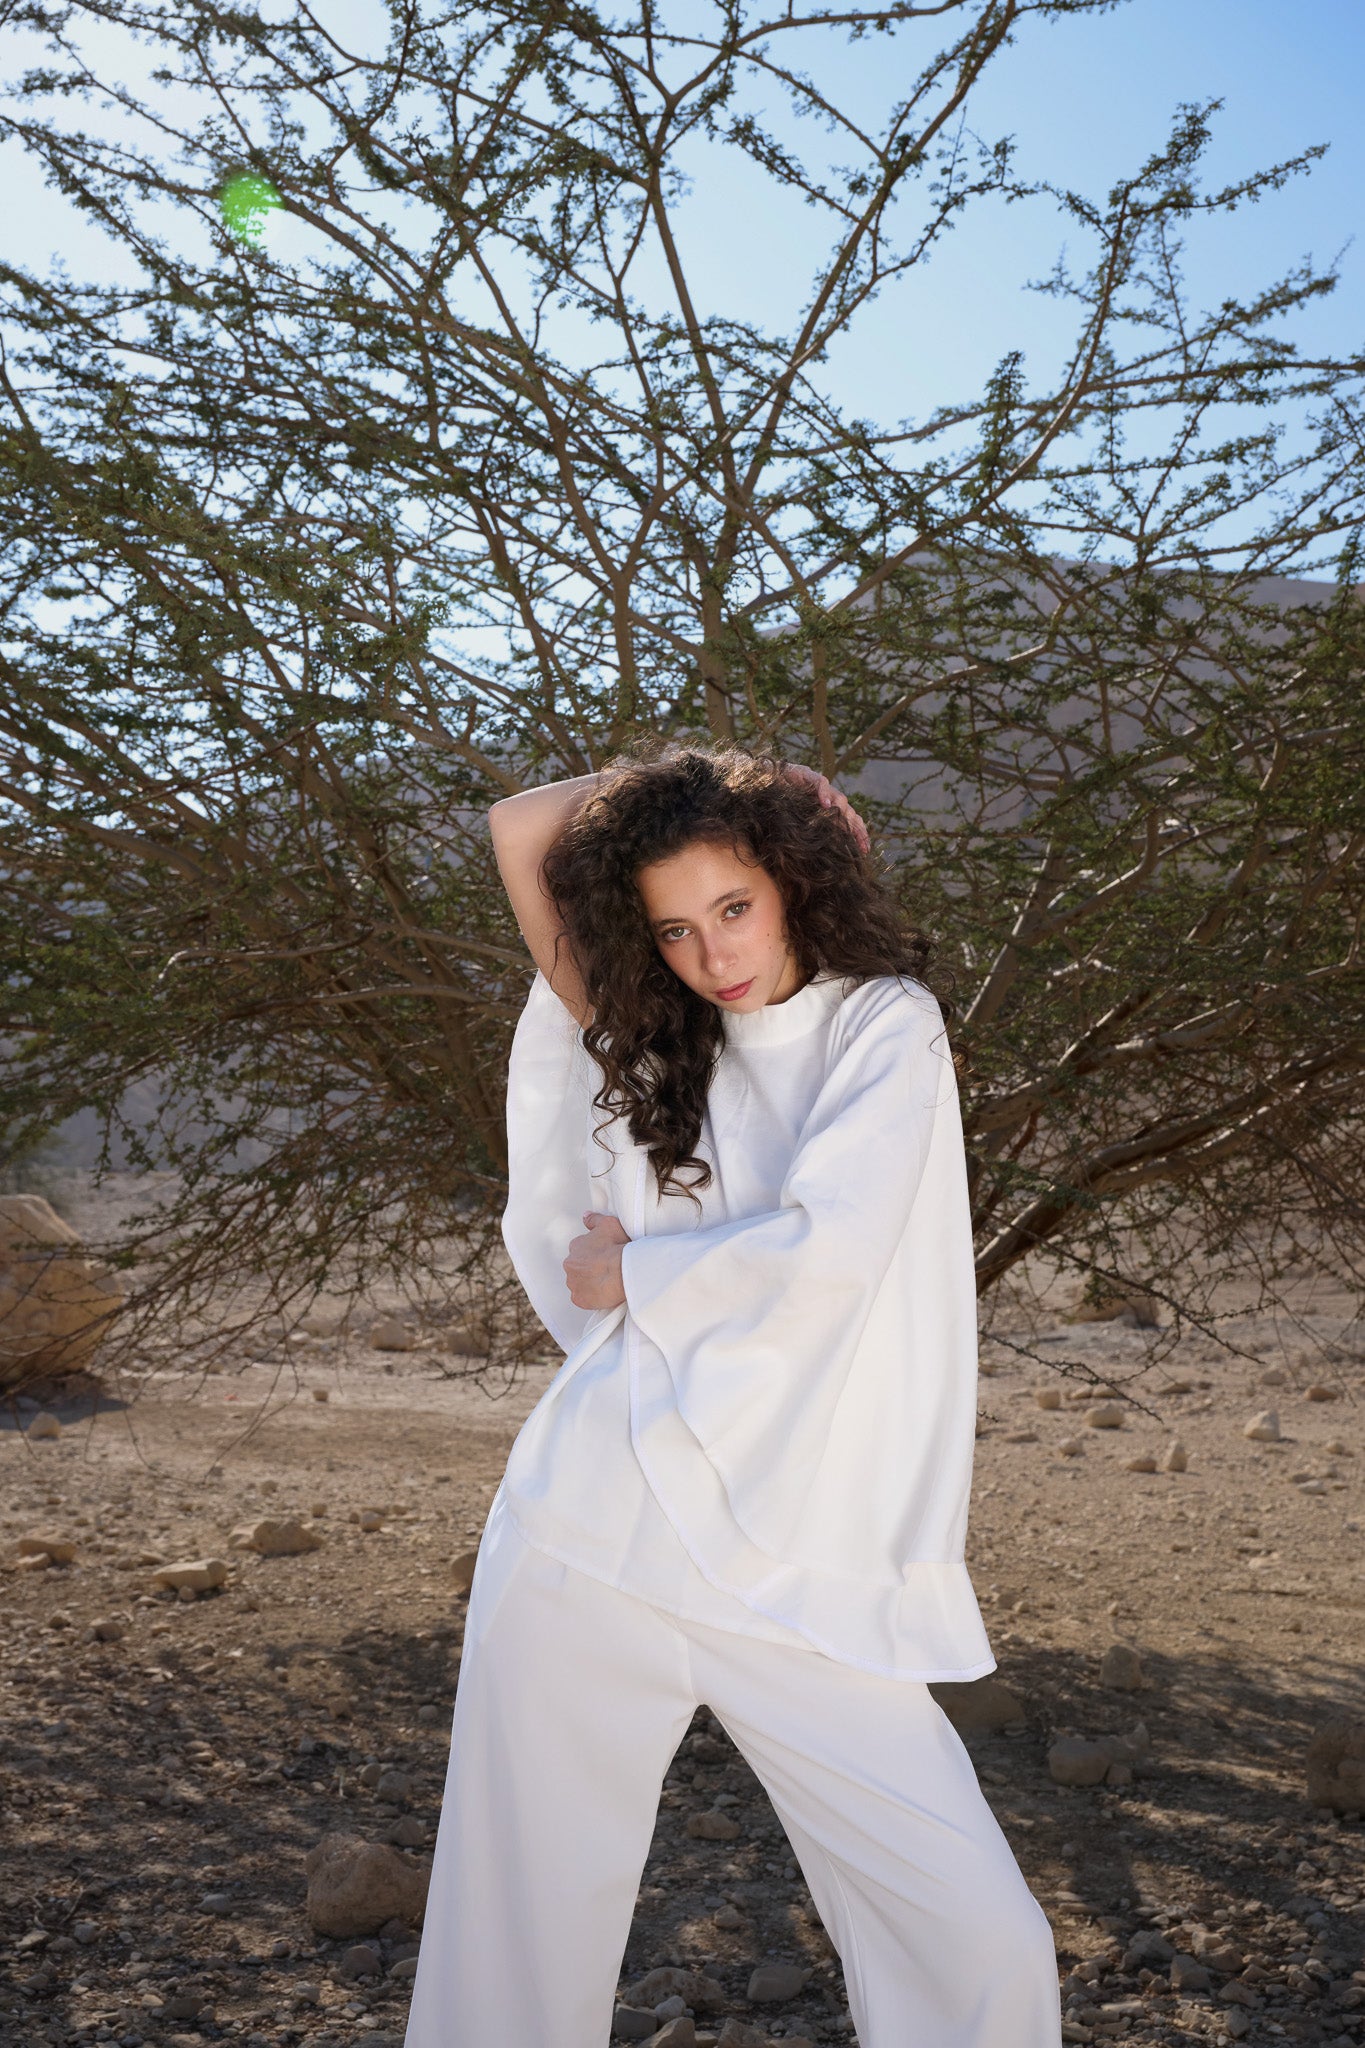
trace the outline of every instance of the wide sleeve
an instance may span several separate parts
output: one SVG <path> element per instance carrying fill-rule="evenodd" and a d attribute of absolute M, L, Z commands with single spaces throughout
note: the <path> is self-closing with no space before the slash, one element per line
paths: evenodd
<path fill-rule="evenodd" d="M 676 1409 L 726 1487 L 735 1516 L 760 1540 L 783 1522 L 773 1489 L 797 1502 L 821 1463 L 849 1373 L 867 1340 L 878 1343 L 878 1299 L 894 1278 L 938 1127 L 938 1152 L 958 1124 L 956 1080 L 937 1003 L 930 994 L 889 977 L 866 988 L 803 1126 L 775 1208 L 706 1228 L 634 1239 L 623 1248 L 622 1273 L 628 1316 L 666 1363 Z"/>
<path fill-rule="evenodd" d="M 583 1232 L 583 1213 L 596 1206 L 586 1152 L 594 1071 L 575 1019 L 538 971 L 512 1039 L 507 1088 L 508 1198 L 502 1219 L 502 1236 L 518 1278 L 538 1316 L 566 1353 L 572 1350 L 600 1312 L 574 1306 L 561 1265 L 571 1239 Z"/>

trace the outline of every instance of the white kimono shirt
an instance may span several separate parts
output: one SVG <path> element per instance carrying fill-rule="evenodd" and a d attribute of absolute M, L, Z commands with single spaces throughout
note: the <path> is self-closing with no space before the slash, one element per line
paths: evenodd
<path fill-rule="evenodd" d="M 814 1649 L 870 1672 L 919 1681 L 974 1679 L 996 1668 L 964 1559 L 977 1404 L 976 1293 L 957 1083 L 936 999 L 920 984 L 888 975 L 860 984 L 821 974 L 785 1002 L 723 1017 L 725 1036 L 696 1150 L 713 1168 L 699 1211 L 683 1193 L 658 1194 L 646 1149 L 591 1103 L 601 1078 L 572 1016 L 538 973 L 514 1035 L 508 1083 L 509 1195 L 501 1229 L 530 1303 L 568 1356 L 514 1442 L 500 1494 L 526 1540 L 584 1571 L 693 1621 Z M 588 1209 L 616 1215 L 632 1239 L 622 1252 L 623 1306 L 594 1312 L 572 1304 L 561 1263 Z"/>

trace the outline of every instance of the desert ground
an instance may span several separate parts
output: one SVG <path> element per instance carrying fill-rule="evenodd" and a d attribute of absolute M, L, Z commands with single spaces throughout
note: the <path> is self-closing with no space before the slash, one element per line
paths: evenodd
<path fill-rule="evenodd" d="M 513 1384 L 463 1374 L 426 1351 L 378 1352 L 357 1324 L 328 1336 L 295 1331 L 206 1377 L 164 1346 L 115 1387 L 51 1390 L 1 1411 L 0 2042 L 183 2048 L 224 2040 L 252 2048 L 400 2048 L 419 1930 L 399 1911 L 365 1934 L 319 1934 L 308 1915 L 306 1856 L 329 1833 L 387 1845 L 412 1877 L 435 1839 L 472 1556 L 515 1432 L 553 1374 L 548 1363 Z M 1086 1420 L 1098 1397 L 1072 1362 L 1124 1381 L 1153 1347 L 1153 1332 L 1121 1323 L 996 1325 L 984 1347 L 968 1559 L 999 1666 L 977 1704 L 943 1693 L 994 1810 L 1055 1932 L 1066 2041 L 1365 2043 L 1365 1834 L 1359 1813 L 1312 1804 L 1304 1767 L 1310 1740 L 1331 1722 L 1361 1719 L 1365 1600 L 1365 1338 L 1328 1307 L 1285 1322 L 1245 1314 L 1221 1326 L 1234 1356 L 1203 1335 L 1185 1339 L 1148 1373 L 1118 1428 Z M 670 1767 L 623 1964 L 615 2037 L 675 2048 L 854 2041 L 839 1963 L 761 1786 L 704 1709 Z M 1057 1782 L 1060 1738 L 1124 1738 L 1099 1784 Z M 295 1521 L 312 1547 L 277 1556 L 233 1546 L 234 1529 Z M 157 1585 L 169 1567 L 212 1559 L 227 1566 L 221 1585 L 196 1593 Z M 1245 1426 L 1268 1409 L 1279 1423 L 1249 1438 Z"/>

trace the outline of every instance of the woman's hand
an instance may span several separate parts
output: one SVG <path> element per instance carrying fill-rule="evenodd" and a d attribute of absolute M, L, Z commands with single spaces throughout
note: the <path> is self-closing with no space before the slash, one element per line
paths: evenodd
<path fill-rule="evenodd" d="M 841 791 L 837 790 L 823 774 L 802 764 L 787 763 L 784 772 L 791 778 L 812 781 L 817 788 L 822 806 L 837 808 L 861 852 L 865 854 L 870 850 L 870 840 L 866 825 Z"/>
<path fill-rule="evenodd" d="M 591 1309 L 611 1309 L 626 1302 L 621 1271 L 621 1247 L 631 1240 L 615 1215 L 589 1211 L 583 1217 L 588 1232 L 573 1239 L 563 1265 L 571 1299 L 576 1307 Z"/>

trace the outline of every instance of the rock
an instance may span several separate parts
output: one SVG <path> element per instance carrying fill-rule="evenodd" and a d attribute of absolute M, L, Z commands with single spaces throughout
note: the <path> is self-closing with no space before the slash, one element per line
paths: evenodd
<path fill-rule="evenodd" d="M 1132 1327 L 1158 1327 L 1158 1306 L 1151 1296 L 1136 1287 L 1101 1294 L 1098 1299 L 1087 1300 L 1083 1295 L 1073 1301 L 1069 1311 L 1070 1321 L 1077 1322 L 1121 1321 Z"/>
<path fill-rule="evenodd" d="M 769 2048 L 769 2038 L 764 2030 L 732 2018 L 724 2020 L 716 2040 L 716 2048 Z M 790 2048 L 797 2048 L 797 2043 L 793 2042 Z"/>
<path fill-rule="evenodd" d="M 476 1319 L 454 1323 L 441 1333 L 440 1342 L 442 1348 L 456 1355 L 467 1356 L 483 1356 L 487 1354 L 492 1342 L 492 1333 L 488 1325 Z"/>
<path fill-rule="evenodd" d="M 58 1418 L 48 1411 L 40 1411 L 29 1424 L 25 1431 L 26 1438 L 33 1441 L 56 1440 L 62 1435 L 62 1426 Z"/>
<path fill-rule="evenodd" d="M 717 1980 L 702 1973 L 672 1966 L 661 1966 L 649 1972 L 634 1984 L 623 1988 L 622 2000 L 637 2008 L 644 2008 L 653 2013 L 659 2003 L 671 1996 L 681 1996 L 689 2007 L 698 2012 L 719 2012 L 726 2002 L 724 1989 Z"/>
<path fill-rule="evenodd" d="M 313 1386 L 310 1390 L 313 1401 L 319 1404 L 327 1404 L 330 1399 L 330 1389 L 322 1386 Z"/>
<path fill-rule="evenodd" d="M 311 1850 L 304 1862 L 308 1881 L 306 1911 L 313 1932 L 333 1938 L 352 1938 L 374 1933 L 394 1917 L 415 1926 L 423 1917 L 430 1874 L 428 1865 L 407 1860 L 391 1846 L 332 1831 Z"/>
<path fill-rule="evenodd" d="M 1039 1408 L 1050 1411 L 1059 1409 L 1062 1405 L 1062 1397 L 1059 1389 L 1049 1386 L 1044 1386 L 1033 1389 L 1033 1399 Z"/>
<path fill-rule="evenodd" d="M 686 2012 L 686 2002 L 679 1995 L 676 1994 L 660 2002 L 655 2009 L 656 2020 L 665 2021 L 684 2016 Z"/>
<path fill-rule="evenodd" d="M 1133 1782 L 1134 1773 L 1130 1763 L 1116 1760 L 1110 1764 L 1105 1773 L 1103 1781 L 1106 1785 L 1113 1787 L 1127 1786 Z"/>
<path fill-rule="evenodd" d="M 74 1941 L 83 1946 L 90 1946 L 98 1940 L 100 1931 L 97 1923 L 83 1919 L 75 1922 L 71 1930 Z"/>
<path fill-rule="evenodd" d="M 1161 1968 L 1171 1961 L 1175 1953 L 1173 1944 L 1155 1930 L 1140 1930 L 1131 1937 L 1120 1964 L 1123 1972 L 1131 1974 L 1143 1967 Z"/>
<path fill-rule="evenodd" d="M 1137 1650 L 1125 1643 L 1111 1643 L 1101 1657 L 1099 1669 L 1099 1682 L 1109 1688 L 1125 1690 L 1139 1689 L 1145 1683 L 1141 1657 Z"/>
<path fill-rule="evenodd" d="M 1327 1385 L 1316 1383 L 1304 1388 L 1304 1398 L 1310 1401 L 1319 1402 L 1328 1402 L 1337 1400 L 1340 1396 L 1340 1389 Z"/>
<path fill-rule="evenodd" d="M 412 1792 L 412 1779 L 402 1770 L 388 1769 L 380 1775 L 375 1788 L 378 1798 L 395 1804 L 405 1804 L 410 1800 Z"/>
<path fill-rule="evenodd" d="M 1154 1473 L 1157 1469 L 1157 1460 L 1155 1456 L 1149 1453 L 1141 1453 L 1125 1461 L 1125 1469 L 1130 1471 L 1144 1473 Z"/>
<path fill-rule="evenodd" d="M 711 1841 L 735 1841 L 742 1833 L 740 1825 L 724 1812 L 717 1809 L 690 1814 L 685 1824 L 684 1832 L 690 1838 Z"/>
<path fill-rule="evenodd" d="M 14 1386 L 43 1374 L 68 1374 L 88 1367 L 123 1304 L 124 1283 L 114 1268 L 82 1256 L 80 1235 L 58 1216 L 49 1203 L 35 1195 L 0 1196 L 0 1386 Z M 39 1417 L 38 1441 L 61 1433 L 55 1417 Z"/>
<path fill-rule="evenodd" d="M 125 1639 L 129 1630 L 129 1623 L 125 1617 L 112 1616 L 97 1620 L 90 1625 L 88 1632 L 88 1640 L 99 1643 L 118 1643 Z"/>
<path fill-rule="evenodd" d="M 657 2018 L 653 2011 L 617 2003 L 614 2011 L 612 2031 L 615 2038 L 629 2042 L 638 2042 L 650 2039 L 657 2031 Z"/>
<path fill-rule="evenodd" d="M 337 1974 L 346 1979 L 353 1980 L 368 1976 L 378 1976 L 381 1968 L 381 1957 L 378 1949 L 368 1944 L 358 1944 L 347 1949 L 338 1960 L 336 1967 Z"/>
<path fill-rule="evenodd" d="M 471 1588 L 478 1555 L 477 1549 L 463 1552 L 456 1557 L 449 1569 L 454 1592 L 458 1595 L 467 1594 Z"/>
<path fill-rule="evenodd" d="M 245 1549 L 266 1557 L 291 1556 L 316 1550 L 322 1546 L 323 1538 L 312 1526 L 293 1518 L 279 1520 L 267 1518 L 242 1524 L 232 1531 L 230 1543 L 233 1548 Z"/>
<path fill-rule="evenodd" d="M 744 1916 L 732 1903 L 725 1903 L 712 1914 L 713 1924 L 721 1931 L 736 1931 L 744 1925 Z"/>
<path fill-rule="evenodd" d="M 1305 1753 L 1307 1798 L 1314 1806 L 1329 1806 L 1339 1812 L 1365 1812 L 1365 1718 L 1340 1716 L 1328 1721 L 1312 1736 Z"/>
<path fill-rule="evenodd" d="M 77 1553 L 77 1545 L 73 1539 L 50 1533 L 35 1533 L 18 1539 L 17 1551 L 20 1557 L 44 1558 L 50 1565 L 63 1566 L 74 1563 Z"/>
<path fill-rule="evenodd" d="M 751 2003 L 776 2003 L 789 2001 L 800 1993 L 810 1976 L 810 1970 L 791 1962 L 769 1961 L 756 1966 L 749 1979 L 746 1994 Z"/>
<path fill-rule="evenodd" d="M 1170 1472 L 1182 1472 L 1188 1469 L 1188 1454 L 1183 1441 L 1177 1438 L 1171 1441 L 1161 1459 L 1161 1469 Z"/>
<path fill-rule="evenodd" d="M 407 1352 L 417 1348 L 418 1340 L 412 1331 L 394 1316 L 379 1317 L 371 1327 L 368 1340 L 371 1348 L 386 1352 Z"/>
<path fill-rule="evenodd" d="M 1085 1409 L 1084 1419 L 1088 1427 L 1098 1429 L 1122 1428 L 1125 1420 L 1125 1411 L 1121 1404 L 1112 1401 L 1099 1403 Z"/>
<path fill-rule="evenodd" d="M 1011 1689 L 995 1676 L 989 1675 L 974 1681 L 964 1682 L 932 1682 L 929 1691 L 958 1732 L 989 1732 L 1009 1725 L 1022 1723 L 1026 1717 L 1023 1705 Z"/>
<path fill-rule="evenodd" d="M 1111 1743 L 1106 1739 L 1094 1741 L 1085 1738 L 1063 1736 L 1052 1743 L 1047 1756 L 1049 1772 L 1054 1782 L 1071 1786 L 1092 1786 L 1100 1783 L 1114 1759 Z"/>
<path fill-rule="evenodd" d="M 385 1839 L 397 1847 L 419 1848 L 425 1845 L 427 1831 L 425 1825 L 413 1815 L 403 1815 L 386 1830 Z"/>
<path fill-rule="evenodd" d="M 1212 1979 L 1210 1971 L 1190 1954 L 1176 1951 L 1171 1960 L 1169 1971 L 1170 1984 L 1173 1992 L 1190 1992 L 1207 1990 L 1211 1987 Z"/>
<path fill-rule="evenodd" d="M 176 1591 L 188 1590 L 192 1595 L 216 1589 L 227 1581 L 229 1570 L 227 1562 L 219 1558 L 210 1557 L 162 1566 L 154 1573 L 153 1583 L 156 1587 Z"/>
<path fill-rule="evenodd" d="M 202 1896 L 200 1902 L 200 1911 L 219 1917 L 231 1911 L 232 1901 L 227 1893 L 219 1891 L 210 1891 Z"/>
<path fill-rule="evenodd" d="M 658 2031 L 650 2037 L 649 2048 L 695 2048 L 696 2038 L 695 2024 L 692 2018 L 683 2016 L 672 2018 Z"/>
<path fill-rule="evenodd" d="M 1075 1437 L 1066 1437 L 1059 1440 L 1055 1448 L 1058 1455 L 1068 1457 L 1079 1455 L 1083 1453 L 1084 1447 L 1082 1440 Z"/>
<path fill-rule="evenodd" d="M 1279 1441 L 1281 1437 L 1280 1423 L 1277 1410 L 1271 1409 L 1259 1412 L 1244 1425 L 1242 1433 L 1245 1438 L 1255 1441 Z"/>
<path fill-rule="evenodd" d="M 390 1979 L 401 1982 L 410 1981 L 415 1977 L 418 1965 L 418 1956 L 409 1956 L 397 1959 L 390 1965 L 387 1974 Z"/>

